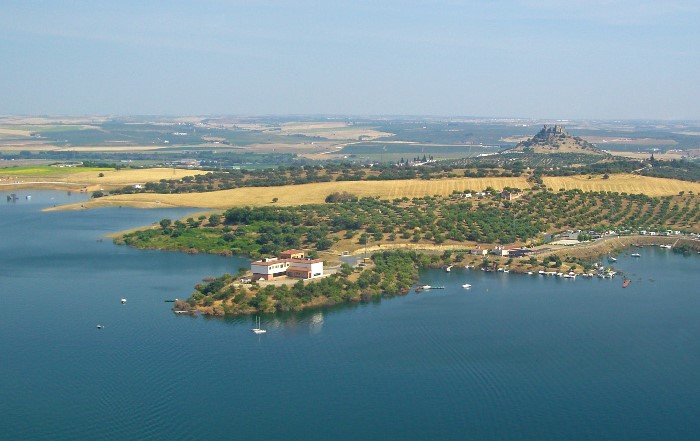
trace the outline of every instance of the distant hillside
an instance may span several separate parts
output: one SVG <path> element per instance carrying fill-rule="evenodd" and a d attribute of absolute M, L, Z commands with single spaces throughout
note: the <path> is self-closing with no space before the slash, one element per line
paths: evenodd
<path fill-rule="evenodd" d="M 543 129 L 530 139 L 519 143 L 513 148 L 505 151 L 504 153 L 514 152 L 518 152 L 540 154 L 565 153 L 570 153 L 603 156 L 610 156 L 609 154 L 599 149 L 592 144 L 579 137 L 575 137 L 568 134 L 561 125 L 544 125 Z"/>

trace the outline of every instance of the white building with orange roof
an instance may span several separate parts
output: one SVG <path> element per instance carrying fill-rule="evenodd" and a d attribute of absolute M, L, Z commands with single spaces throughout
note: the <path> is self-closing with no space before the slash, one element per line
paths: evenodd
<path fill-rule="evenodd" d="M 281 253 L 279 258 L 265 258 L 251 263 L 252 280 L 271 280 L 277 277 L 286 276 L 291 278 L 310 279 L 324 276 L 323 267 L 323 259 L 316 259 L 304 258 L 305 252 L 298 250 L 288 250 Z"/>
<path fill-rule="evenodd" d="M 260 280 L 261 278 L 265 280 L 272 280 L 273 278 L 285 275 L 289 264 L 288 260 L 275 258 L 266 258 L 259 261 L 251 262 L 251 270 L 253 274 L 253 280 Z"/>

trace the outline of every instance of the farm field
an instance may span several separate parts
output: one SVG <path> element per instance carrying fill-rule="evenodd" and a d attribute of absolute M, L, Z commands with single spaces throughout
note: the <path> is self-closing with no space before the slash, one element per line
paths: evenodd
<path fill-rule="evenodd" d="M 431 180 L 357 181 L 328 182 L 288 186 L 262 187 L 249 187 L 201 193 L 164 194 L 148 193 L 115 195 L 92 200 L 83 205 L 87 207 L 111 206 L 115 205 L 145 207 L 179 206 L 223 209 L 238 206 L 263 206 L 273 204 L 272 199 L 277 198 L 277 205 L 287 206 L 322 203 L 328 195 L 334 192 L 348 192 L 360 197 L 378 197 L 382 199 L 407 198 L 438 195 L 445 196 L 457 191 L 471 190 L 480 191 L 490 187 L 498 190 L 508 187 L 527 189 L 531 187 L 525 178 L 486 177 L 482 178 L 458 178 Z M 555 191 L 577 189 L 584 191 L 607 191 L 632 194 L 645 194 L 649 196 L 672 196 L 682 191 L 700 193 L 700 183 L 625 174 L 612 175 L 607 179 L 584 176 L 556 177 L 543 177 L 544 183 Z M 124 170 L 108 174 L 103 178 L 89 176 L 91 184 L 102 183 L 113 185 L 120 183 L 145 182 L 176 177 L 171 169 L 152 169 L 149 173 L 138 175 L 126 175 Z M 178 170 L 183 176 L 198 173 L 194 171 Z M 69 209 L 74 207 L 66 206 L 61 208 Z"/>
<path fill-rule="evenodd" d="M 669 179 L 650 177 L 628 174 L 613 174 L 607 179 L 595 175 L 591 179 L 587 176 L 543 177 L 542 179 L 546 186 L 556 191 L 562 189 L 568 190 L 579 189 L 586 192 L 591 191 L 606 191 L 635 194 L 645 194 L 649 196 L 666 196 L 675 195 L 682 191 L 687 192 L 691 191 L 695 193 L 700 192 L 700 183 Z"/>
<path fill-rule="evenodd" d="M 59 187 L 76 186 L 87 187 L 88 191 L 106 187 L 119 187 L 141 183 L 157 181 L 161 179 L 177 179 L 187 176 L 205 173 L 204 171 L 164 168 L 140 169 L 126 169 L 118 170 L 106 168 L 50 167 L 28 167 L 0 169 L 0 188 L 8 186 L 28 186 L 40 184 L 55 185 Z M 98 175 L 102 173 L 102 178 Z"/>
<path fill-rule="evenodd" d="M 448 195 L 456 191 L 470 190 L 479 191 L 489 187 L 496 189 L 511 187 L 524 189 L 531 187 L 525 178 L 513 178 L 490 177 L 486 178 L 460 178 L 433 180 L 356 181 L 328 182 L 289 186 L 265 187 L 250 187 L 202 193 L 166 194 L 145 193 L 116 195 L 93 200 L 83 205 L 90 207 L 117 205 L 146 206 L 179 206 L 223 209 L 238 206 L 262 206 L 271 204 L 274 197 L 278 198 L 277 205 L 289 206 L 306 204 L 323 203 L 328 195 L 334 192 L 348 192 L 361 197 L 369 196 L 389 199 L 406 197 L 410 198 L 437 195 Z"/>

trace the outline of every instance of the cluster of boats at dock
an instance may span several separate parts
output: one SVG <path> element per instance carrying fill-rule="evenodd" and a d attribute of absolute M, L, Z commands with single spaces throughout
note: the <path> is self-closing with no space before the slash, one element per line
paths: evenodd
<path fill-rule="evenodd" d="M 632 281 L 624 276 L 623 273 L 609 266 L 607 267 L 601 263 L 595 263 L 593 269 L 582 273 L 577 273 L 573 271 L 565 272 L 540 270 L 536 272 L 529 271 L 525 274 L 532 275 L 539 275 L 567 279 L 576 279 L 577 277 L 590 278 L 612 279 L 617 275 L 623 275 L 624 279 L 622 287 L 626 289 Z M 509 267 L 500 267 L 496 268 L 490 267 L 481 267 L 480 270 L 486 272 L 494 272 L 509 273 Z M 415 288 L 416 293 L 433 289 L 444 289 L 444 286 L 433 286 L 425 284 L 426 285 L 419 285 Z M 617 258 L 613 256 L 607 256 L 608 262 L 612 263 L 617 261 Z M 455 265 L 450 265 L 444 268 L 446 272 L 450 272 Z M 463 283 L 462 288 L 469 289 L 473 286 L 468 283 Z M 630 257 L 641 257 L 640 253 L 631 253 Z M 463 268 L 470 269 L 474 269 L 475 265 L 467 265 Z M 671 248 L 671 245 L 658 245 L 664 248 Z"/>

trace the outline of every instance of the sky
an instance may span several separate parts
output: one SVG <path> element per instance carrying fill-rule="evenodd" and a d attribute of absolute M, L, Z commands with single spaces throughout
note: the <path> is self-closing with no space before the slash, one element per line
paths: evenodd
<path fill-rule="evenodd" d="M 498 0 L 480 1 L 361 0 L 341 1 L 317 0 L 168 0 L 71 1 L 1 0 L 0 23 L 0 114 L 65 115 L 411 115 L 578 119 L 700 119 L 700 3 L 696 0 Z"/>

